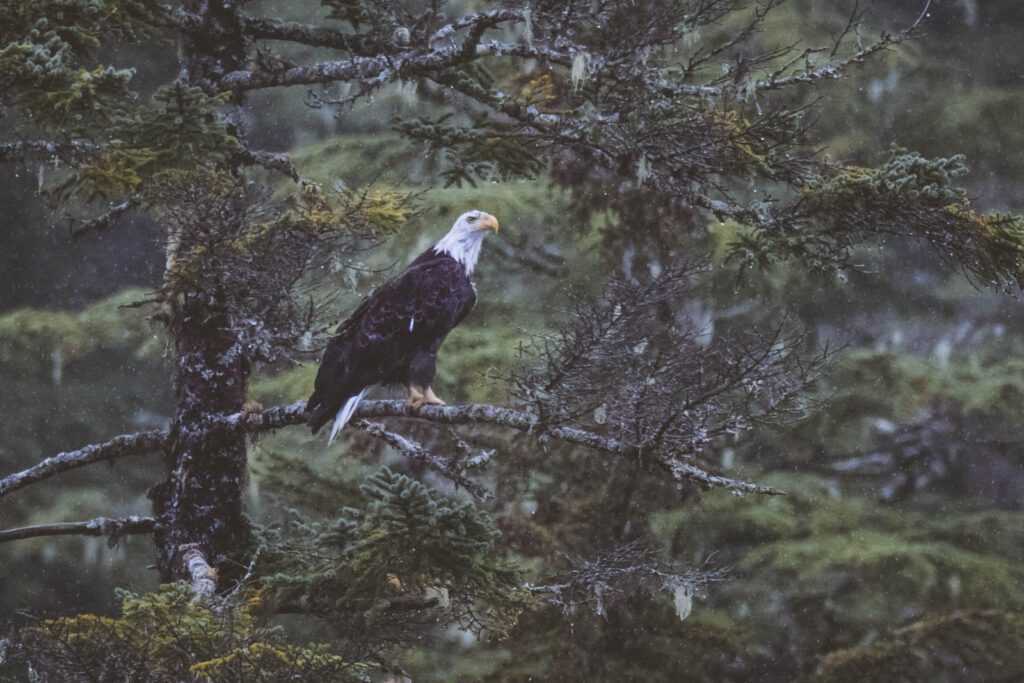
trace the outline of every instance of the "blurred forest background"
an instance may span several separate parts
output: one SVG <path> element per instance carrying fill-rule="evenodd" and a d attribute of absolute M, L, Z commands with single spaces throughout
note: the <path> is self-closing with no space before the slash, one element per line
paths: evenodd
<path fill-rule="evenodd" d="M 556 548 L 581 557 L 625 534 L 644 536 L 663 553 L 688 564 L 722 570 L 724 577 L 695 596 L 692 613 L 682 622 L 669 594 L 623 602 L 601 613 L 544 608 L 526 613 L 506 639 L 480 642 L 457 631 L 439 632 L 400 658 L 412 680 L 792 680 L 817 674 L 825 680 L 885 680 L 895 664 L 927 673 L 906 680 L 1021 680 L 1024 658 L 1006 660 L 1024 644 L 1024 428 L 1019 415 L 1024 396 L 1024 311 L 1018 298 L 977 287 L 934 252 L 896 239 L 855 253 L 855 268 L 824 276 L 784 263 L 743 271 L 723 259 L 737 226 L 715 221 L 688 237 L 695 258 L 710 254 L 713 266 L 698 278 L 691 314 L 709 333 L 787 321 L 811 332 L 811 344 L 839 349 L 835 364 L 816 385 L 816 407 L 806 419 L 741 434 L 714 454 L 723 473 L 778 486 L 786 497 L 736 496 L 726 490 L 680 496 L 658 482 L 628 477 L 621 463 L 581 467 L 570 456 L 498 458 L 491 485 L 501 494 L 490 506 L 518 564 L 532 577 L 552 571 Z M 362 275 L 345 270 L 334 305 L 339 319 L 378 282 L 443 234 L 461 211 L 479 207 L 501 219 L 501 235 L 486 242 L 477 274 L 479 305 L 441 350 L 437 392 L 451 403 L 504 400 L 506 388 L 490 378 L 511 368 L 527 332 L 542 332 L 562 314 L 572 292 L 593 292 L 609 272 L 607 255 L 616 236 L 601 213 L 580 217 L 575 196 L 542 173 L 536 180 L 444 187 L 439 160 L 391 131 L 394 116 L 431 113 L 432 104 L 412 87 L 390 87 L 349 109 L 307 107 L 304 88 L 261 92 L 250 98 L 252 140 L 258 148 L 289 152 L 302 175 L 322 182 L 399 187 L 420 191 L 421 212 L 400 234 L 366 256 Z M 51 168 L 32 164 L 1 167 L 0 298 L 0 463 L 6 474 L 56 453 L 127 432 L 166 426 L 173 407 L 164 337 L 139 308 L 120 308 L 157 286 L 163 266 L 160 234 L 140 213 L 105 232 L 71 240 L 65 219 L 37 194 Z M 979 209 L 1021 212 L 1024 206 L 1024 50 L 1024 12 L 1016 0 L 936 0 L 919 38 L 854 70 L 849 78 L 809 89 L 819 121 L 814 132 L 828 157 L 867 165 L 880 162 L 893 143 L 934 158 L 965 154 L 972 173 L 963 180 Z M 117 586 L 143 593 L 157 587 L 150 538 L 69 538 L 0 544 L 0 636 L 36 615 L 118 612 Z M 358 484 L 383 461 L 428 483 L 433 475 L 380 451 L 333 448 L 295 428 L 254 443 L 246 510 L 262 524 L 284 523 L 291 508 L 313 517 L 358 497 Z M 0 527 L 150 512 L 145 492 L 159 477 L 154 455 L 71 472 L 0 500 Z M 763 44 L 821 43 L 845 21 L 851 2 L 792 0 L 771 14 Z M 317 358 L 300 366 L 262 369 L 251 392 L 265 406 L 302 400 L 310 390 Z M 167 50 L 141 48 L 118 61 L 136 65 L 135 86 L 145 93 L 170 80 L 178 68 Z M 910 24 L 922 8 L 902 0 L 862 2 L 868 34 Z M 301 19 L 316 3 L 255 0 L 247 9 L 269 16 Z M 330 638 L 306 624 L 283 622 L 298 637 Z"/>

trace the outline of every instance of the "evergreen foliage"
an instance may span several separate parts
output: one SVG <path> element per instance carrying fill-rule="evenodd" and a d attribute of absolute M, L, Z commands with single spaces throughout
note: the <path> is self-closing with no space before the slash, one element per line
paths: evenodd
<path fill-rule="evenodd" d="M 398 122 L 394 129 L 412 140 L 424 143 L 431 152 L 441 153 L 445 167 L 440 173 L 446 187 L 467 183 L 475 187 L 477 182 L 490 182 L 536 177 L 544 168 L 544 162 L 535 154 L 502 135 L 501 129 L 484 117 L 475 120 L 466 126 L 457 126 L 445 123 L 451 115 L 446 115 L 434 121 L 424 118 L 418 120 Z"/>
<path fill-rule="evenodd" d="M 1024 604 L 1021 438 L 1016 408 L 1024 388 L 1017 303 L 971 287 L 1019 288 L 1024 234 L 1013 189 L 1016 91 L 1006 77 L 1021 60 L 994 51 L 1017 40 L 1018 7 L 1006 1 L 933 6 L 924 33 L 873 31 L 913 26 L 921 10 L 887 0 L 869 13 L 805 0 L 497 3 L 330 0 L 291 3 L 121 0 L 0 0 L 0 106 L 6 123 L 0 154 L 21 176 L 0 191 L 15 210 L 0 247 L 38 260 L 37 281 L 78 278 L 123 293 L 74 311 L 66 301 L 0 313 L 4 476 L 54 454 L 129 432 L 165 433 L 160 462 L 126 457 L 0 499 L 5 526 L 154 512 L 160 574 L 189 581 L 156 587 L 151 541 L 44 538 L 0 546 L 11 586 L 0 598 L 0 673 L 53 680 L 351 680 L 408 675 L 418 680 L 950 681 L 1018 678 Z M 331 452 L 259 404 L 294 404 L 309 392 L 318 348 L 334 323 L 391 270 L 431 245 L 441 224 L 471 206 L 502 218 L 477 272 L 481 304 L 443 349 L 436 388 L 452 404 L 483 402 L 459 422 L 390 413 L 381 424 L 354 422 Z M 163 264 L 162 274 L 139 284 L 120 273 L 83 271 L 84 253 L 95 244 Z M 71 252 L 46 248 L 64 211 L 81 237 Z M 79 614 L 43 620 L 16 615 L 28 600 L 33 613 Z M 494 495 L 470 504 L 460 480 Z M 471 418 L 504 409 L 520 422 Z M 967 97 L 952 87 L 983 72 Z M 449 466 L 429 467 L 402 442 Z M 956 23 L 972 6 L 986 21 Z M 216 596 L 198 592 L 216 571 Z"/>
<path fill-rule="evenodd" d="M 441 623 L 455 623 L 471 632 L 501 635 L 514 623 L 519 612 L 531 602 L 514 568 L 499 557 L 496 544 L 499 534 L 488 514 L 476 510 L 469 502 L 453 500 L 385 467 L 367 478 L 360 487 L 365 504 L 360 508 L 345 508 L 337 520 L 320 522 L 293 521 L 295 536 L 283 536 L 280 530 L 267 530 L 260 566 L 265 584 L 279 609 L 314 614 L 335 623 L 340 631 L 363 645 L 390 631 L 392 639 L 402 639 L 401 627 L 439 610 Z"/>
<path fill-rule="evenodd" d="M 893 637 L 868 646 L 838 651 L 825 658 L 818 675 L 820 680 L 835 681 L 859 681 L 867 679 L 901 681 L 984 681 L 1015 678 L 1021 675 L 1020 652 L 1024 644 L 1024 638 L 1019 615 L 995 610 L 971 610 L 952 614 L 930 616 L 898 631 Z"/>
<path fill-rule="evenodd" d="M 42 621 L 22 631 L 30 668 L 44 680 L 142 681 L 162 682 L 200 680 L 245 680 L 278 681 L 309 680 L 337 682 L 366 680 L 366 668 L 344 660 L 323 643 L 299 647 L 286 643 L 280 631 L 259 626 L 260 595 L 233 595 L 214 608 L 195 603 L 186 584 L 170 584 L 143 596 L 121 590 L 121 614 L 116 619 L 89 614 Z"/>

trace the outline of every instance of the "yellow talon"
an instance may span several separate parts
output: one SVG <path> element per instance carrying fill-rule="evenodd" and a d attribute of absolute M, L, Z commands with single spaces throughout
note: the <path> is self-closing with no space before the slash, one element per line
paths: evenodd
<path fill-rule="evenodd" d="M 409 388 L 409 393 L 405 401 L 406 407 L 413 410 L 418 410 L 424 403 L 427 397 L 417 387 L 411 386 Z"/>
<path fill-rule="evenodd" d="M 423 403 L 433 405 L 446 405 L 446 403 L 438 397 L 436 395 L 433 391 L 429 386 L 426 391 Z"/>

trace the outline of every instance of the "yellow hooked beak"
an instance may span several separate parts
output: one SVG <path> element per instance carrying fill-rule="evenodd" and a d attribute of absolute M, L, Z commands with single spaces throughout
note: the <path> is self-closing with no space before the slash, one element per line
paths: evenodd
<path fill-rule="evenodd" d="M 476 226 L 479 229 L 483 229 L 492 228 L 497 234 L 499 231 L 499 222 L 494 216 L 485 213 L 480 216 Z"/>

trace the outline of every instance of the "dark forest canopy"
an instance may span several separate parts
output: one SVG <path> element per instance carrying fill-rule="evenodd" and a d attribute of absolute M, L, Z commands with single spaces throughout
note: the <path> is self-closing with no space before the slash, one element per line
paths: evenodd
<path fill-rule="evenodd" d="M 408 674 L 415 680 L 846 680 L 986 680 L 1013 667 L 1024 640 L 1019 501 L 1024 484 L 1014 407 L 1024 387 L 1016 362 L 1024 232 L 1012 186 L 1019 171 L 977 125 L 1019 105 L 1017 82 L 1000 77 L 1018 20 L 1011 4 L 680 0 L 555 2 L 260 1 L 0 0 L 0 158 L 8 172 L 9 227 L 0 238 L 9 299 L 0 317 L 9 436 L 0 439 L 0 549 L 27 597 L 2 599 L 0 672 L 72 680 L 339 680 Z M 438 378 L 451 405 L 409 409 L 385 390 L 363 402 L 337 445 L 308 437 L 303 409 L 323 346 L 362 296 L 440 237 L 461 213 L 474 207 L 499 217 L 503 233 L 483 246 L 477 309 L 439 351 Z M 987 87 L 978 109 L 920 96 L 964 69 Z M 75 567 L 76 544 L 103 556 L 129 550 L 112 571 Z M 965 152 L 978 153 L 987 181 L 970 172 Z M 983 38 L 989 63 L 967 45 Z M 931 113 L 901 124 L 905 110 Z"/>

